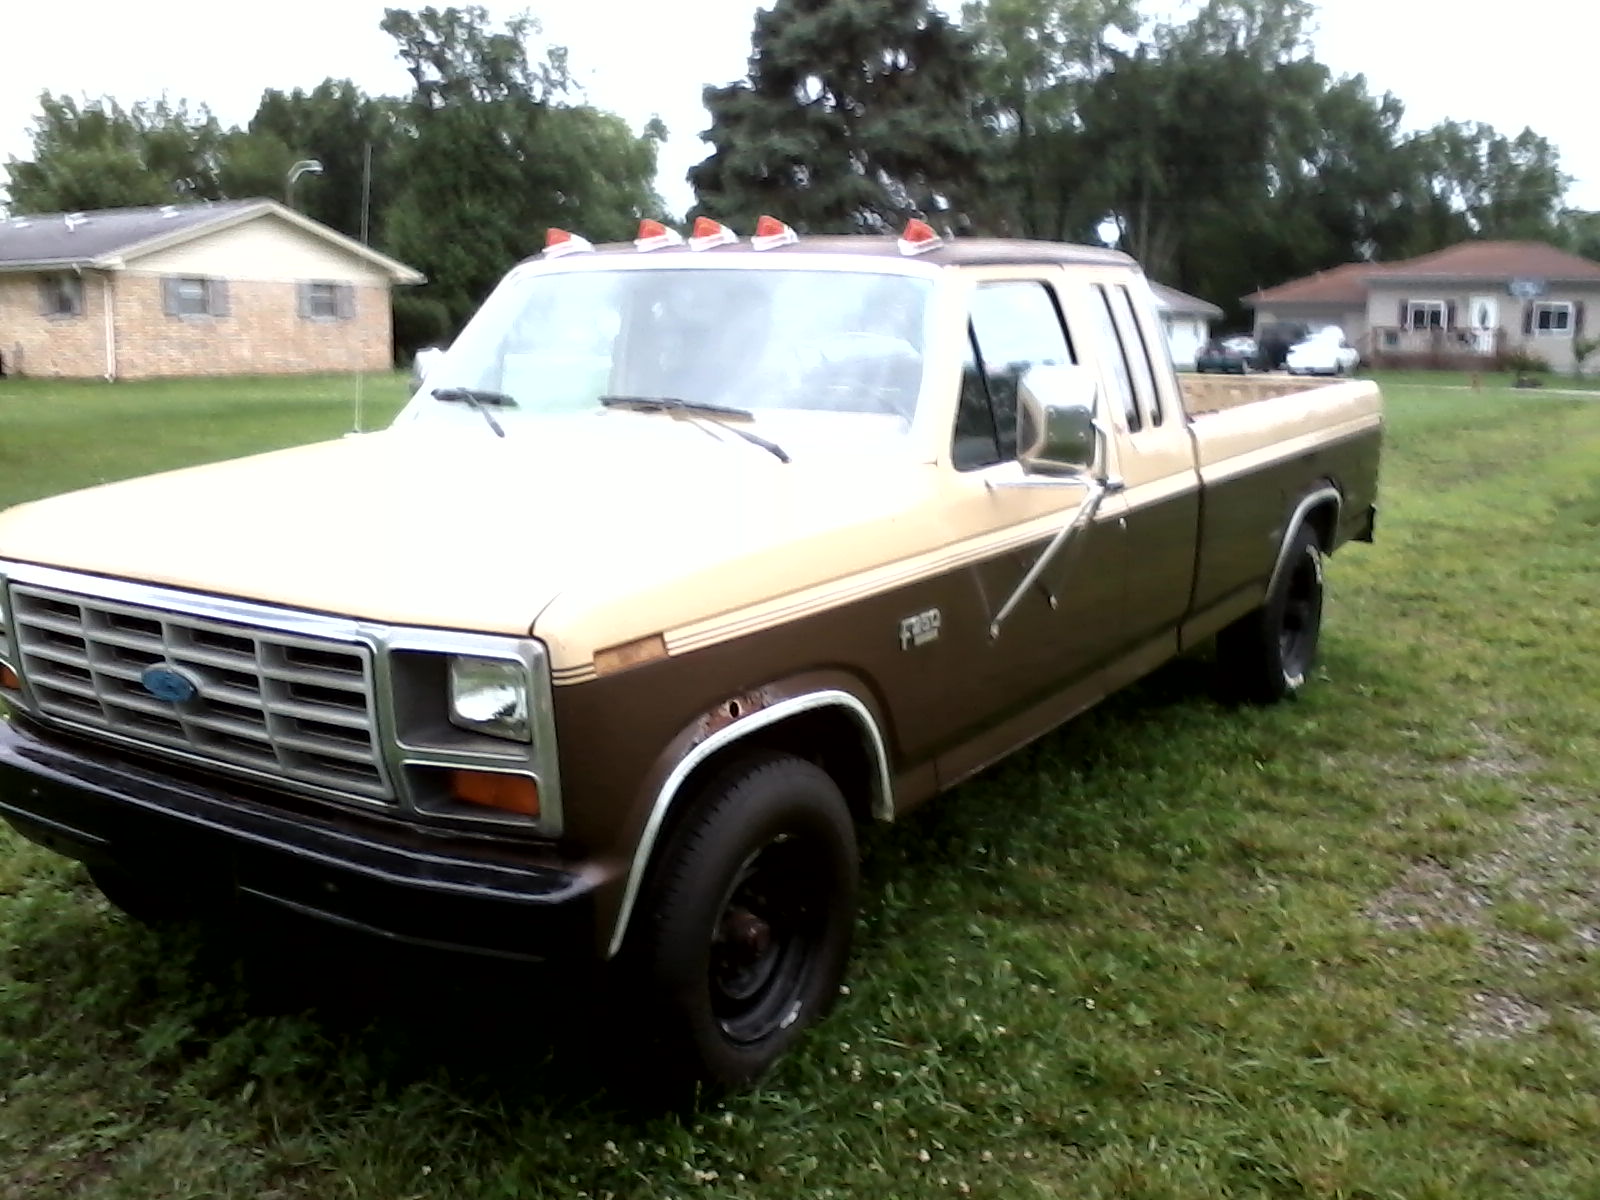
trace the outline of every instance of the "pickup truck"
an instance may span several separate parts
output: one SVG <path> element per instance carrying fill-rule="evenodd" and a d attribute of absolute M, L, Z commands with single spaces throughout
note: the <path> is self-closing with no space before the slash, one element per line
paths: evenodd
<path fill-rule="evenodd" d="M 1214 639 L 1220 672 L 1238 694 L 1265 702 L 1291 696 L 1308 680 L 1322 620 L 1324 557 L 1374 532 L 1382 412 L 1373 383 L 1176 377 L 1145 276 L 1123 253 L 1063 244 L 940 237 L 920 222 L 893 236 L 802 237 L 767 219 L 754 239 L 645 229 L 637 242 L 593 247 L 566 234 L 504 277 L 388 429 L 86 489 L 13 508 L 0 526 L 0 813 L 27 837 L 79 860 L 113 903 L 147 918 L 223 901 L 272 905 L 392 939 L 517 959 L 606 966 L 666 1070 L 726 1088 L 753 1081 L 829 1006 L 843 979 L 856 907 L 858 829 L 893 821 L 1189 648 Z"/>

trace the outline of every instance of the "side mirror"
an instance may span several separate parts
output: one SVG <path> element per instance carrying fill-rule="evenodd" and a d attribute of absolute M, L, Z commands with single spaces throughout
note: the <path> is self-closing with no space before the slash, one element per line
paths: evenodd
<path fill-rule="evenodd" d="M 1018 437 L 1017 458 L 1028 474 L 1069 475 L 1088 471 L 1094 463 L 1099 437 L 1094 419 L 1098 393 L 1098 382 L 1089 368 L 1072 365 L 1031 367 L 1021 378 L 1018 388 Z"/>

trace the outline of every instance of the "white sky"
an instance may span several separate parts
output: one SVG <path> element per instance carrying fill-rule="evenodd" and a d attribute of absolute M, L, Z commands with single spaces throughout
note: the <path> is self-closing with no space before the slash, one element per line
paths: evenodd
<path fill-rule="evenodd" d="M 68 0 L 50 5 L 0 0 L 0 159 L 29 154 L 28 133 L 39 92 L 112 96 L 124 103 L 161 95 L 207 103 L 225 125 L 247 123 L 264 88 L 311 87 L 327 76 L 351 78 L 371 93 L 402 94 L 409 82 L 379 28 L 383 0 L 276 0 L 268 5 L 188 0 Z M 1322 0 L 1318 56 L 1339 74 L 1365 73 L 1372 91 L 1392 90 L 1406 102 L 1409 124 L 1426 127 L 1441 119 L 1482 120 L 1511 136 L 1528 124 L 1559 147 L 1566 172 L 1577 177 L 1568 198 L 1576 206 L 1600 209 L 1600 138 L 1594 135 L 1592 89 L 1580 83 L 1592 72 L 1599 16 L 1591 0 L 1536 0 L 1504 10 L 1400 3 L 1395 0 Z M 722 84 L 743 76 L 749 52 L 754 0 L 699 0 L 684 6 L 658 0 L 493 0 L 485 5 L 496 19 L 527 8 L 542 20 L 549 41 L 568 46 L 574 74 L 594 104 L 618 112 L 639 129 L 652 114 L 660 114 L 672 136 L 662 149 L 658 187 L 672 209 L 682 212 L 693 200 L 683 173 L 707 151 L 696 135 L 709 123 L 699 98 L 704 83 Z M 1146 5 L 1172 9 L 1173 0 Z"/>

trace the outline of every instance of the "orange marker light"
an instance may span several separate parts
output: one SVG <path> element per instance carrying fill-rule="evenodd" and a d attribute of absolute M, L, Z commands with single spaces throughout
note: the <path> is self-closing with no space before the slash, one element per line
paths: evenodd
<path fill-rule="evenodd" d="M 451 774 L 451 790 L 455 798 L 460 802 L 536 817 L 540 814 L 540 801 L 537 781 L 525 776 L 488 772 L 453 770 Z"/>
<path fill-rule="evenodd" d="M 913 255 L 933 249 L 942 243 L 942 240 L 929 224 L 918 219 L 909 220 L 898 241 L 900 252 L 905 255 Z"/>
<path fill-rule="evenodd" d="M 589 241 L 568 231 L 552 227 L 548 230 L 543 255 L 548 258 L 554 258 L 567 254 L 593 251 L 594 247 Z"/>
<path fill-rule="evenodd" d="M 716 246 L 737 243 L 738 237 L 733 231 L 708 217 L 703 216 L 696 218 L 688 244 L 692 251 L 702 251 Z"/>
<path fill-rule="evenodd" d="M 755 233 L 751 240 L 752 248 L 762 251 L 796 243 L 799 237 L 792 228 L 776 218 L 769 215 L 762 215 L 757 223 Z"/>
<path fill-rule="evenodd" d="M 15 691 L 20 691 L 20 680 L 16 672 L 8 665 L 0 664 L 0 689 Z"/>
<path fill-rule="evenodd" d="M 644 219 L 640 222 L 638 234 L 633 243 L 639 252 L 647 252 L 670 246 L 683 245 L 682 235 L 653 219 Z"/>

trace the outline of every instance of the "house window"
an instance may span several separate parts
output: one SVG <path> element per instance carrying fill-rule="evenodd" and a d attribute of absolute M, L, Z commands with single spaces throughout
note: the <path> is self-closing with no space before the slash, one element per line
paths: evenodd
<path fill-rule="evenodd" d="M 227 284 L 225 280 L 201 277 L 165 277 L 162 281 L 164 311 L 167 315 L 186 318 L 203 317 L 224 317 L 229 315 Z"/>
<path fill-rule="evenodd" d="M 40 306 L 42 315 L 54 318 L 66 318 L 82 316 L 84 298 L 82 277 L 70 274 L 46 275 L 40 279 Z"/>
<path fill-rule="evenodd" d="M 1423 301 L 1410 301 L 1408 305 L 1406 327 L 1411 330 L 1442 329 L 1446 328 L 1446 304 L 1440 300 L 1425 300 Z"/>
<path fill-rule="evenodd" d="M 303 281 L 298 288 L 298 312 L 302 319 L 318 321 L 348 320 L 354 316 L 354 288 L 351 284 L 328 281 Z"/>
<path fill-rule="evenodd" d="M 1532 331 L 1539 336 L 1570 336 L 1573 331 L 1573 305 L 1569 302 L 1535 302 L 1532 307 Z"/>

